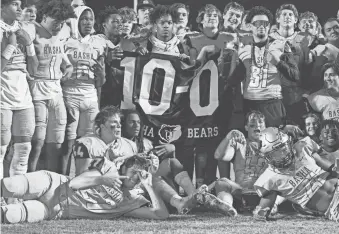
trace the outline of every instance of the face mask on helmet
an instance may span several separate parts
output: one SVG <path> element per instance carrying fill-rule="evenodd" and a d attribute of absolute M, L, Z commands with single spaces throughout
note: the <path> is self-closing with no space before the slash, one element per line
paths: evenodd
<path fill-rule="evenodd" d="M 267 163 L 278 169 L 284 169 L 289 167 L 293 163 L 294 155 L 292 149 L 292 143 L 288 135 L 280 131 L 279 129 L 270 127 L 261 132 L 259 139 L 261 143 L 260 151 L 264 154 L 264 158 L 266 159 Z"/>

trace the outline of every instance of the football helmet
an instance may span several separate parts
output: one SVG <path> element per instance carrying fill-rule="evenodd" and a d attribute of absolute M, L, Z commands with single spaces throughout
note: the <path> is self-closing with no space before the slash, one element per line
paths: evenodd
<path fill-rule="evenodd" d="M 293 163 L 294 155 L 292 149 L 292 142 L 289 136 L 277 128 L 269 127 L 262 131 L 259 137 L 260 143 L 260 150 L 266 160 L 268 164 L 278 169 L 282 169 L 287 168 Z"/>

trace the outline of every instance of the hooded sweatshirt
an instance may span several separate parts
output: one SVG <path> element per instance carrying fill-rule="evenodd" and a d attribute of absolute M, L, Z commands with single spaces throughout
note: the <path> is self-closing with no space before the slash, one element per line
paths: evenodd
<path fill-rule="evenodd" d="M 74 9 L 77 16 L 76 23 L 77 27 L 74 28 L 74 34 L 77 37 L 70 38 L 66 41 L 65 46 L 65 52 L 73 66 L 73 72 L 71 78 L 64 81 L 63 86 L 63 93 L 66 98 L 74 98 L 83 100 L 84 97 L 93 99 L 97 99 L 97 92 L 95 86 L 95 75 L 93 72 L 92 66 L 97 63 L 95 62 L 99 57 L 104 55 L 105 50 L 106 46 L 106 41 L 102 38 L 95 35 L 88 34 L 83 38 L 79 31 L 79 19 L 82 13 L 86 10 L 91 10 L 94 19 L 94 13 L 92 9 L 86 6 L 80 6 Z"/>

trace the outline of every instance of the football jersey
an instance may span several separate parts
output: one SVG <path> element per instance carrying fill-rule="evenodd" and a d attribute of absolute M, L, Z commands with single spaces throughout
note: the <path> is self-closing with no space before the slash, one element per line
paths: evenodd
<path fill-rule="evenodd" d="M 60 80 L 63 76 L 63 73 L 61 69 L 62 66 L 71 65 L 67 57 L 64 52 L 64 42 L 61 41 L 58 36 L 51 36 L 40 24 L 36 24 L 36 37 L 34 41 L 34 45 L 37 57 L 39 62 L 37 70 L 37 73 L 33 75 L 34 80 L 29 82 L 32 95 L 34 100 L 47 100 L 53 98 L 54 96 L 62 94 Z"/>
<path fill-rule="evenodd" d="M 256 181 L 259 177 L 265 170 L 267 168 L 267 164 L 265 160 L 260 153 L 258 146 L 259 146 L 257 142 L 252 142 L 247 140 L 245 145 L 236 142 L 231 146 L 238 150 L 236 150 L 233 156 L 233 158 L 229 158 L 228 161 L 232 161 L 235 174 L 235 182 L 239 184 L 242 188 L 244 192 L 254 192 L 254 188 L 253 186 Z M 232 135 L 232 131 L 227 134 L 227 135 L 217 148 L 216 154 L 224 154 L 226 151 L 231 139 Z"/>
<path fill-rule="evenodd" d="M 68 206 L 69 218 L 89 218 L 96 219 L 113 218 L 121 216 L 142 206 L 150 202 L 140 194 L 132 189 L 131 191 L 121 187 L 109 187 L 105 185 L 98 185 L 87 189 L 79 190 L 68 189 Z M 98 170 L 101 174 L 112 173 L 119 176 L 118 169 L 114 163 L 104 157 L 102 158 L 94 158 L 88 170 Z"/>
<path fill-rule="evenodd" d="M 65 53 L 73 66 L 73 72 L 71 78 L 64 81 L 63 84 L 63 93 L 65 97 L 69 97 L 76 98 L 80 99 L 85 97 L 97 99 L 97 92 L 95 86 L 95 76 L 92 68 L 94 64 L 96 64 L 95 60 L 98 60 L 99 56 L 104 56 L 106 45 L 106 41 L 104 38 L 94 35 L 88 35 L 83 38 L 79 32 L 78 28 L 75 27 L 73 30 L 76 35 L 76 37 L 68 39 L 65 43 Z M 78 25 L 78 19 L 81 15 L 85 10 L 91 10 L 94 18 L 94 14 L 90 7 L 84 6 L 80 6 L 75 9 L 75 12 L 78 18 L 73 20 L 77 21 L 74 25 Z"/>
<path fill-rule="evenodd" d="M 305 207 L 308 202 L 317 191 L 325 183 L 329 173 L 324 171 L 317 165 L 315 160 L 312 158 L 312 154 L 319 151 L 320 147 L 307 136 L 293 145 L 293 150 L 295 153 L 295 160 L 294 165 L 292 164 L 289 169 L 281 170 L 273 169 L 270 165 L 255 183 L 254 186 L 259 196 L 263 196 L 268 191 L 275 191 L 279 193 L 279 195 L 294 203 L 298 204 L 302 207 Z"/>
<path fill-rule="evenodd" d="M 33 106 L 31 94 L 29 88 L 26 77 L 29 76 L 26 67 L 27 67 L 26 60 L 26 48 L 21 44 L 17 43 L 16 47 L 5 67 L 1 73 L 1 97 L 0 106 L 2 109 L 19 110 L 29 108 Z M 14 24 L 26 31 L 31 37 L 34 32 L 34 25 L 27 23 L 18 23 L 16 20 Z M 9 43 L 5 30 L 1 28 L 0 32 L 2 36 L 1 47 L 1 52 L 5 49 Z M 33 40 L 33 36 L 31 39 Z"/>
<path fill-rule="evenodd" d="M 327 152 L 326 150 L 322 149 L 318 154 L 323 158 L 329 161 L 337 167 L 339 166 L 338 164 L 339 160 L 339 150 L 337 150 L 333 152 Z"/>
<path fill-rule="evenodd" d="M 337 100 L 329 94 L 327 90 L 326 89 L 322 89 L 312 94 L 307 97 L 309 103 L 314 111 L 321 113 L 323 119 L 334 119 L 338 121 L 339 121 L 339 100 Z"/>
<path fill-rule="evenodd" d="M 281 84 L 281 75 L 278 71 L 276 66 L 268 62 L 264 64 L 265 59 L 264 56 L 265 50 L 265 46 L 260 48 L 255 46 L 254 50 L 255 58 L 252 58 L 252 45 L 246 45 L 239 49 L 239 58 L 243 63 L 246 69 L 246 78 L 243 82 L 243 90 L 244 98 L 250 100 L 261 100 L 278 99 L 282 99 Z M 285 43 L 278 40 L 276 40 L 268 45 L 268 51 L 279 51 L 279 53 L 283 54 L 285 45 Z M 252 65 L 252 59 L 258 61 L 255 63 L 259 66 L 256 66 L 254 61 Z"/>

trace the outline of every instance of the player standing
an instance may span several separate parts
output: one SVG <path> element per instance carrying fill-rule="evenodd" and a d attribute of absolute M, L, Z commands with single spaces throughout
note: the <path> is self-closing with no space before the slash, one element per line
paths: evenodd
<path fill-rule="evenodd" d="M 56 172 L 60 170 L 61 146 L 64 140 L 66 122 L 67 118 L 60 82 L 60 80 L 69 78 L 72 74 L 73 68 L 64 52 L 64 45 L 58 35 L 65 21 L 66 20 L 75 16 L 73 9 L 69 4 L 65 4 L 57 0 L 53 0 L 46 3 L 44 2 L 37 6 L 39 22 L 35 25 L 36 33 L 34 41 L 34 45 L 39 62 L 36 73 L 31 74 L 32 79 L 29 83 L 35 109 L 35 116 L 36 126 L 32 142 L 32 150 L 30 154 L 29 165 L 29 171 L 35 171 L 42 147 L 46 142 L 46 159 L 45 163 L 46 169 Z"/>
<path fill-rule="evenodd" d="M 99 102 L 101 87 L 105 82 L 105 75 L 104 54 L 106 46 L 106 41 L 102 38 L 96 35 L 91 35 L 94 24 L 94 13 L 91 8 L 84 6 L 79 6 L 74 10 L 77 17 L 76 24 L 78 28 L 76 32 L 78 34 L 77 39 L 69 38 L 65 43 L 65 52 L 73 67 L 73 72 L 71 77 L 63 81 L 63 94 L 65 103 L 69 118 L 66 128 L 67 151 L 63 156 L 62 174 L 66 174 L 70 154 L 76 138 L 89 134 L 93 132 L 93 125 L 95 117 L 99 111 Z"/>
<path fill-rule="evenodd" d="M 19 22 L 22 12 L 20 0 L 7 0 L 1 2 L 1 36 L 1 49 L 2 53 L 1 60 L 1 139 L 0 166 L 0 178 L 3 178 L 3 167 L 2 165 L 6 150 L 12 138 L 13 146 L 13 157 L 6 159 L 7 163 L 5 167 L 9 168 L 10 175 L 25 174 L 27 170 L 28 159 L 31 148 L 31 141 L 34 131 L 35 122 L 34 119 L 34 109 L 31 95 L 27 81 L 29 78 L 28 72 L 32 73 L 36 70 L 37 60 L 33 43 L 28 31 L 34 29 L 33 25 Z"/>

